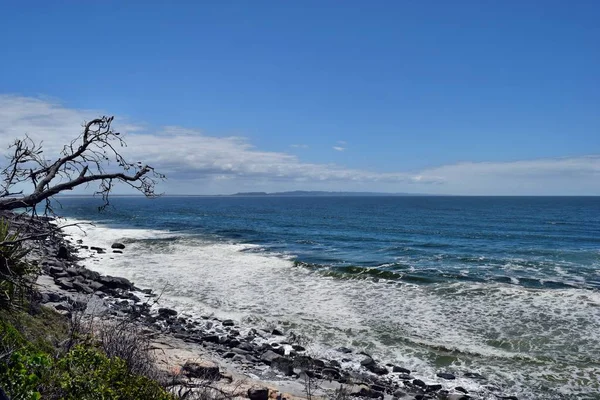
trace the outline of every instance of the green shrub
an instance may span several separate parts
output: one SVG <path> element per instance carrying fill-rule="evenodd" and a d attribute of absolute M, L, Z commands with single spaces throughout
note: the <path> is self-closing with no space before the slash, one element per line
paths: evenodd
<path fill-rule="evenodd" d="M 0 308 L 6 308 L 17 305 L 18 300 L 23 300 L 23 296 L 31 285 L 31 276 L 37 271 L 36 267 L 27 261 L 26 257 L 30 250 L 22 242 L 14 243 L 20 236 L 18 232 L 11 232 L 10 225 L 7 220 L 0 218 Z"/>

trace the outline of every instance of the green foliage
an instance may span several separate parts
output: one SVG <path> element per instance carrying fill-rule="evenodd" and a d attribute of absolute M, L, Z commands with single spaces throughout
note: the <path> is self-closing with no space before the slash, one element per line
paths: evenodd
<path fill-rule="evenodd" d="M 12 400 L 64 399 L 69 400 L 167 400 L 174 399 L 158 383 L 145 377 L 133 374 L 129 371 L 125 361 L 117 357 L 110 358 L 95 348 L 78 346 L 59 356 L 54 356 L 48 350 L 48 344 L 40 346 L 36 337 L 36 342 L 29 342 L 21 332 L 0 314 L 0 367 L 0 386 Z M 36 325 L 22 315 L 19 320 L 26 320 L 29 327 Z"/>
<path fill-rule="evenodd" d="M 15 306 L 19 300 L 22 302 L 24 294 L 30 286 L 30 276 L 36 272 L 36 268 L 25 259 L 30 250 L 22 244 L 24 242 L 10 243 L 17 241 L 20 236 L 18 232 L 11 232 L 9 222 L 4 219 L 0 219 L 0 308 L 7 308 L 11 306 Z"/>

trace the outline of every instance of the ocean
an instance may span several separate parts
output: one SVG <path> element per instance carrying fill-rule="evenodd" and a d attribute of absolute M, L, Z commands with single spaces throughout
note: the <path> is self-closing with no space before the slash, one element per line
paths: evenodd
<path fill-rule="evenodd" d="M 514 394 L 520 399 L 600 399 L 600 197 L 359 197 L 166 197 L 151 200 L 137 197 L 113 197 L 111 209 L 98 213 L 100 199 L 61 196 L 59 214 L 72 221 L 90 221 L 96 225 L 68 229 L 75 239 L 82 238 L 86 244 L 108 247 L 117 240 L 127 245 L 124 254 L 111 254 L 86 261 L 88 267 L 103 273 L 129 278 L 141 287 L 164 291 L 163 303 L 194 316 L 208 314 L 235 319 L 248 326 L 279 327 L 307 338 L 312 353 L 338 359 L 346 357 L 334 349 L 344 346 L 374 354 L 375 358 L 414 370 L 417 376 L 437 381 L 436 372 L 455 372 L 459 379 L 453 383 L 494 398 L 493 392 Z M 467 378 L 465 372 L 478 373 L 487 379 Z"/>

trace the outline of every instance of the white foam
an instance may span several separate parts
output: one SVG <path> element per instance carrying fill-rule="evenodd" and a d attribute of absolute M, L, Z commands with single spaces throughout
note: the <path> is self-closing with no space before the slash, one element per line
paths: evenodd
<path fill-rule="evenodd" d="M 85 237 L 76 228 L 69 231 L 87 245 L 106 247 L 116 241 L 126 242 L 124 254 L 107 253 L 85 261 L 88 267 L 102 273 L 126 277 L 141 287 L 149 287 L 159 291 L 169 284 L 165 292 L 164 303 L 191 314 L 213 313 L 217 315 L 266 326 L 279 325 L 315 339 L 314 350 L 337 356 L 330 348 L 346 346 L 368 351 L 377 357 L 419 371 L 419 375 L 434 382 L 439 369 L 479 372 L 510 389 L 517 391 L 522 399 L 554 398 L 531 394 L 532 388 L 543 385 L 553 387 L 554 393 L 565 391 L 574 395 L 600 389 L 600 384 L 592 379 L 599 365 L 589 356 L 600 354 L 600 292 L 575 289 L 548 290 L 528 289 L 514 285 L 455 282 L 436 285 L 411 285 L 364 279 L 339 279 L 323 276 L 319 272 L 295 266 L 290 258 L 259 251 L 255 245 L 213 241 L 161 231 L 110 228 L 98 226 L 87 230 Z M 456 383 L 474 391 L 485 391 L 479 382 L 462 378 Z M 443 356 L 452 361 L 450 365 L 442 365 Z M 152 239 L 172 239 L 158 242 Z"/>

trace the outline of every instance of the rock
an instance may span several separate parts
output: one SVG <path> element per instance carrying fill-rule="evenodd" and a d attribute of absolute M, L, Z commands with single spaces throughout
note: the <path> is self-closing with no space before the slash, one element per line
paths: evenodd
<path fill-rule="evenodd" d="M 285 348 L 282 346 L 274 348 L 273 349 L 272 351 L 283 356 L 285 355 Z"/>
<path fill-rule="evenodd" d="M 222 323 L 223 326 L 234 326 L 235 324 L 235 322 L 233 320 L 229 319 L 225 320 Z"/>
<path fill-rule="evenodd" d="M 421 380 L 417 379 L 414 379 L 412 382 L 413 385 L 416 386 L 424 388 L 427 386 L 425 382 Z"/>
<path fill-rule="evenodd" d="M 271 362 L 271 367 L 279 370 L 288 376 L 292 376 L 294 373 L 293 361 L 285 357 L 280 357 L 275 359 Z"/>
<path fill-rule="evenodd" d="M 412 372 L 408 369 L 398 366 L 393 365 L 392 372 L 396 373 L 409 374 Z"/>
<path fill-rule="evenodd" d="M 173 317 L 177 315 L 177 311 L 172 309 L 166 308 L 159 308 L 158 310 L 158 314 L 162 317 L 164 318 Z"/>
<path fill-rule="evenodd" d="M 67 290 L 73 290 L 74 288 L 73 284 L 66 278 L 58 278 L 60 279 L 56 279 L 55 282 L 60 288 Z"/>
<path fill-rule="evenodd" d="M 97 281 L 103 284 L 108 288 L 112 289 L 116 289 L 133 290 L 133 284 L 128 280 L 124 278 L 118 277 L 113 277 L 108 275 L 106 276 L 102 276 L 98 277 Z"/>
<path fill-rule="evenodd" d="M 393 393 L 393 397 L 396 398 L 402 398 L 408 395 L 407 393 L 401 390 L 397 390 Z"/>
<path fill-rule="evenodd" d="M 124 252 L 120 250 L 113 250 L 112 252 L 114 253 L 121 254 Z"/>
<path fill-rule="evenodd" d="M 69 252 L 67 247 L 63 245 L 61 245 L 58 250 L 56 257 L 59 259 L 69 259 Z"/>
<path fill-rule="evenodd" d="M 121 249 L 119 250 L 125 249 L 125 245 L 121 243 L 116 242 L 111 245 L 111 249 Z"/>
<path fill-rule="evenodd" d="M 62 267 L 52 266 L 49 268 L 49 272 L 52 276 L 53 275 L 63 272 L 65 270 Z"/>
<path fill-rule="evenodd" d="M 220 339 L 218 335 L 207 335 L 202 338 L 202 340 L 206 342 L 218 344 L 220 341 Z"/>
<path fill-rule="evenodd" d="M 284 335 L 283 332 L 278 329 L 273 329 L 271 333 L 272 333 L 272 335 L 278 336 L 282 336 Z"/>
<path fill-rule="evenodd" d="M 292 348 L 296 351 L 304 351 L 306 350 L 305 347 L 304 347 L 300 345 L 294 344 L 296 345 L 292 345 Z"/>
<path fill-rule="evenodd" d="M 267 350 L 266 352 L 261 355 L 260 359 L 265 363 L 269 365 L 275 360 L 282 357 L 281 355 L 274 352 L 270 350 Z"/>
<path fill-rule="evenodd" d="M 90 250 L 93 250 L 97 252 L 98 253 L 104 253 L 105 251 L 105 249 L 103 248 L 92 246 L 91 245 Z"/>
<path fill-rule="evenodd" d="M 269 389 L 265 387 L 266 388 L 260 388 L 258 389 L 254 388 L 248 389 L 247 395 L 250 400 L 269 400 Z"/>
<path fill-rule="evenodd" d="M 89 286 L 90 288 L 95 291 L 102 291 L 105 287 L 104 285 L 99 282 L 93 281 L 89 284 Z"/>
<path fill-rule="evenodd" d="M 220 377 L 220 372 L 219 368 L 215 363 L 208 361 L 204 360 L 199 362 L 192 362 L 188 361 L 183 365 L 182 370 L 188 377 L 210 380 L 218 380 Z"/>
<path fill-rule="evenodd" d="M 436 373 L 437 377 L 448 380 L 452 380 L 456 379 L 455 375 L 454 375 L 450 373 Z"/>
<path fill-rule="evenodd" d="M 361 365 L 365 367 L 367 367 L 369 365 L 375 364 L 375 362 L 372 358 L 368 356 L 368 357 L 362 360 L 361 361 Z"/>
<path fill-rule="evenodd" d="M 73 276 L 75 276 L 79 275 L 79 271 L 75 268 L 71 267 L 72 268 L 68 268 L 65 270 L 69 275 Z"/>
<path fill-rule="evenodd" d="M 498 399 L 507 400 L 517 400 L 519 399 L 515 396 L 497 396 Z"/>
<path fill-rule="evenodd" d="M 80 292 L 87 294 L 91 294 L 94 292 L 91 288 L 84 284 L 77 281 L 76 281 L 72 283 L 73 287 L 79 291 Z"/>
<path fill-rule="evenodd" d="M 365 366 L 366 369 L 378 375 L 385 375 L 389 373 L 389 372 L 386 367 L 375 363 L 371 364 L 369 364 Z"/>
<path fill-rule="evenodd" d="M 341 378 L 341 374 L 340 373 L 337 369 L 333 368 L 324 368 L 321 372 L 321 374 L 325 377 L 329 377 L 330 379 L 337 380 Z"/>
<path fill-rule="evenodd" d="M 352 352 L 352 350 L 346 347 L 341 347 L 336 350 L 342 353 L 345 354 L 353 353 Z"/>
<path fill-rule="evenodd" d="M 456 387 L 453 389 L 455 390 L 462 393 L 467 394 L 468 392 L 468 390 L 460 386 Z"/>
<path fill-rule="evenodd" d="M 438 391 L 442 389 L 442 385 L 440 384 L 433 384 L 431 385 L 427 385 L 426 388 L 426 392 L 433 392 Z"/>
<path fill-rule="evenodd" d="M 463 374 L 465 375 L 464 376 L 472 379 L 483 380 L 487 379 L 482 375 L 478 373 L 471 372 L 467 372 Z"/>

